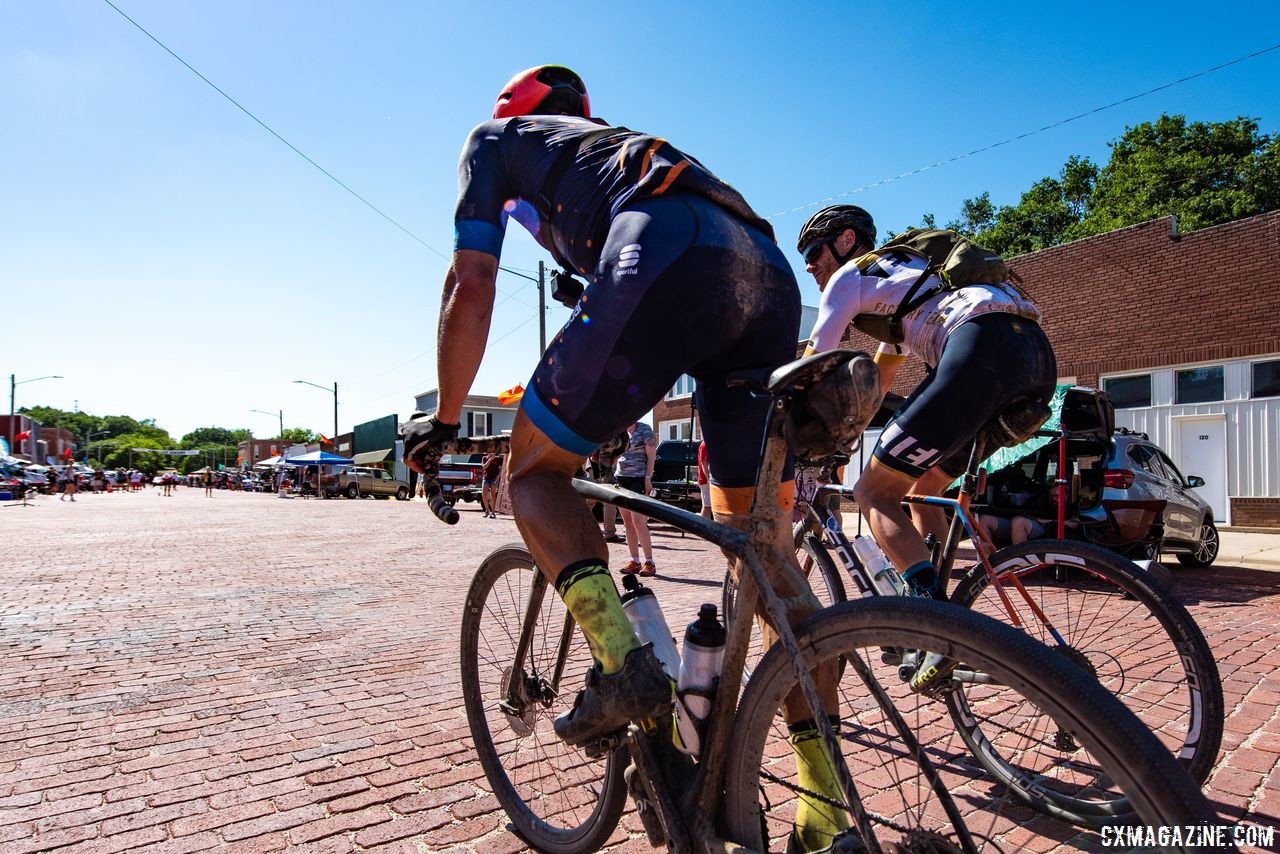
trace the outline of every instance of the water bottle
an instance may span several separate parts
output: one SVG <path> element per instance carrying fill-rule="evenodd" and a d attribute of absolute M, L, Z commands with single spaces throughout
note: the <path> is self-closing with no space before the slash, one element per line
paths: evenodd
<path fill-rule="evenodd" d="M 708 603 L 701 606 L 696 620 L 688 625 L 684 640 L 683 652 L 677 685 L 674 742 L 679 751 L 692 756 L 699 755 L 701 736 L 711 709 L 713 693 L 722 668 L 726 641 L 726 630 L 717 617 L 717 606 Z"/>
<path fill-rule="evenodd" d="M 668 678 L 676 682 L 680 668 L 680 660 L 673 637 L 660 607 L 652 590 L 642 585 L 634 575 L 625 575 L 623 579 L 624 593 L 621 597 L 624 612 L 641 643 L 652 643 L 655 654 Z"/>
<path fill-rule="evenodd" d="M 865 569 L 877 594 L 888 596 L 899 596 L 906 595 L 906 585 L 887 557 L 873 539 L 859 535 L 854 538 L 852 545 L 855 553 Z"/>

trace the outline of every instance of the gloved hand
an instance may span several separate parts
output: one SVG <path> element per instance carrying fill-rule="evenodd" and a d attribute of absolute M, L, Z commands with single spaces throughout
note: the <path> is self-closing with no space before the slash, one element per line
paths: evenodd
<path fill-rule="evenodd" d="M 457 438 L 460 424 L 444 424 L 433 414 L 429 415 L 420 411 L 414 413 L 408 422 L 401 425 L 399 432 L 404 442 L 404 457 L 406 464 L 420 472 L 424 471 L 424 463 L 437 467 L 445 445 Z"/>

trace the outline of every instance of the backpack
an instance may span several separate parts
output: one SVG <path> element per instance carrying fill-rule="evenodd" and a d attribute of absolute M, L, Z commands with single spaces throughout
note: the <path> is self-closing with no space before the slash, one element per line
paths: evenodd
<path fill-rule="evenodd" d="M 902 319 L 942 291 L 956 290 L 973 284 L 999 284 L 1009 279 L 1009 272 L 1000 255 L 982 247 L 955 231 L 944 229 L 913 229 L 898 235 L 866 257 L 872 259 L 892 253 L 894 249 L 905 250 L 923 257 L 928 263 L 891 316 L 860 314 L 853 321 L 855 328 L 877 339 L 890 344 L 900 344 L 904 339 Z M 936 273 L 942 284 L 918 294 L 927 279 Z"/>

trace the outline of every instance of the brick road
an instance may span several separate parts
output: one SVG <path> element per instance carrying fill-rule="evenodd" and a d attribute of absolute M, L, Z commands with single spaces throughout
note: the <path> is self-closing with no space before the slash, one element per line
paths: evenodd
<path fill-rule="evenodd" d="M 177 494 L 83 495 L 74 505 L 43 497 L 36 508 L 0 510 L 4 602 L 0 619 L 0 851 L 324 851 L 519 850 L 472 755 L 457 677 L 458 622 L 464 593 L 479 556 L 516 536 L 511 520 L 484 520 L 472 509 L 455 529 L 435 523 L 422 503 L 280 500 L 270 496 L 180 489 Z M 1224 679 L 1228 720 L 1223 754 L 1207 792 L 1226 820 L 1276 824 L 1280 811 L 1279 573 L 1224 567 L 1206 573 L 1175 572 L 1176 587 L 1214 644 Z M 718 599 L 719 558 L 694 540 L 659 534 L 660 593 L 674 625 L 700 601 Z M 620 849 L 647 850 L 631 813 L 611 841 Z"/>

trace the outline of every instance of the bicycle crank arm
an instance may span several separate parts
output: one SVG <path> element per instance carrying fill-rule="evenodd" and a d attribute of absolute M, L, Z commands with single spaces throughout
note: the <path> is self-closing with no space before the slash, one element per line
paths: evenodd
<path fill-rule="evenodd" d="M 628 771 L 628 785 L 650 842 L 655 847 L 665 845 L 669 851 L 679 854 L 692 854 L 692 846 L 678 809 L 670 794 L 673 783 L 655 752 L 652 739 L 666 739 L 666 747 L 672 752 L 670 717 L 664 718 L 654 727 L 651 735 L 638 726 L 632 725 L 629 729 L 628 748 L 634 764 Z M 665 721 L 668 726 L 662 726 L 661 721 Z"/>

